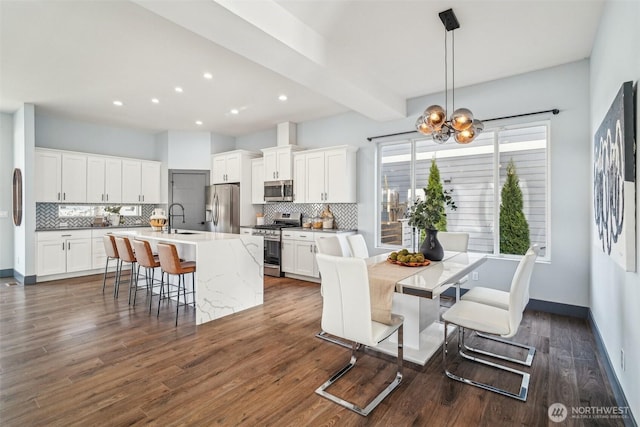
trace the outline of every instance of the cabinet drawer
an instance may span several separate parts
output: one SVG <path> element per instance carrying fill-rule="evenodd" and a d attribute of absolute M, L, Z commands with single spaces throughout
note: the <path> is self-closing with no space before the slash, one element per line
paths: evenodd
<path fill-rule="evenodd" d="M 310 231 L 286 231 L 282 230 L 282 238 L 284 239 L 304 241 L 308 241 L 312 242 L 315 241 L 314 232 Z"/>
<path fill-rule="evenodd" d="M 66 231 L 49 231 L 37 232 L 37 242 L 44 241 L 67 239 L 92 238 L 92 230 L 86 230 L 70 231 Z"/>

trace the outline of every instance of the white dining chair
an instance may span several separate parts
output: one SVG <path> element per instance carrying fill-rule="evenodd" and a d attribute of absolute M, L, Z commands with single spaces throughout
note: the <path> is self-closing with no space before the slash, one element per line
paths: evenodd
<path fill-rule="evenodd" d="M 353 257 L 365 259 L 364 258 L 369 258 L 369 254 L 365 239 L 361 234 L 351 235 L 347 236 L 347 240 Z"/>
<path fill-rule="evenodd" d="M 503 309 L 508 310 L 509 304 L 510 292 L 495 289 L 486 287 L 477 286 L 472 288 L 460 298 L 465 301 L 471 301 Z M 467 347 L 467 350 L 473 351 L 504 360 L 520 364 L 531 367 L 536 350 L 535 347 L 519 343 L 498 338 L 493 336 L 480 333 L 476 333 L 477 336 L 527 350 L 527 354 L 524 360 L 513 358 L 498 354 L 484 351 Z M 525 308 L 529 301 L 529 288 L 527 287 L 524 304 Z M 536 256 L 539 254 L 539 245 L 534 245 L 530 248 L 535 252 Z"/>
<path fill-rule="evenodd" d="M 437 238 L 445 251 L 462 252 L 467 252 L 468 250 L 469 234 L 462 232 L 438 232 Z M 463 283 L 467 282 L 468 276 L 465 275 L 454 283 L 456 295 L 455 301 L 460 301 L 460 288 Z"/>
<path fill-rule="evenodd" d="M 472 301 L 464 300 L 459 301 L 443 314 L 444 329 L 443 361 L 445 374 L 452 379 L 490 391 L 520 400 L 526 401 L 529 386 L 530 374 L 525 372 L 469 355 L 464 352 L 465 329 L 507 338 L 513 337 L 517 332 L 523 316 L 523 312 L 528 298 L 528 289 L 537 253 L 531 247 L 522 258 L 513 277 L 509 297 L 508 310 Z M 447 329 L 450 323 L 458 326 L 458 337 L 457 344 L 458 354 L 468 360 L 515 374 L 521 377 L 520 391 L 514 393 L 498 387 L 457 375 L 449 371 L 447 365 L 448 342 Z"/>
<path fill-rule="evenodd" d="M 383 324 L 372 320 L 371 316 L 370 295 L 367 266 L 363 259 L 348 257 L 337 257 L 318 253 L 317 260 L 322 279 L 323 295 L 322 329 L 333 335 L 353 342 L 350 361 L 323 384 L 316 389 L 316 393 L 365 417 L 387 396 L 400 385 L 403 377 L 403 317 L 392 313 L 390 324 Z M 355 366 L 357 359 L 356 355 L 361 346 L 375 346 L 398 331 L 397 354 L 397 371 L 392 382 L 373 399 L 362 407 L 327 392 L 328 388 Z"/>

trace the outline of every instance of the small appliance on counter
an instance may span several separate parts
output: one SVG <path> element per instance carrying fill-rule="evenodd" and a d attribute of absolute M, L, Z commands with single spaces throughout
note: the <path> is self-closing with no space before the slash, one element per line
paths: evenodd
<path fill-rule="evenodd" d="M 167 217 L 164 210 L 160 208 L 155 208 L 152 212 L 149 223 L 154 231 L 162 231 L 167 222 Z"/>

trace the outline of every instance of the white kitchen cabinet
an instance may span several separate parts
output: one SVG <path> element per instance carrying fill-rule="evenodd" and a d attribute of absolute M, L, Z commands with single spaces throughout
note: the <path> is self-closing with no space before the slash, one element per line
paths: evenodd
<path fill-rule="evenodd" d="M 83 154 L 62 153 L 62 202 L 82 203 L 86 202 L 87 192 L 87 156 Z"/>
<path fill-rule="evenodd" d="M 248 227 L 240 227 L 240 234 L 243 235 L 251 235 L 252 233 L 252 228 Z"/>
<path fill-rule="evenodd" d="M 293 186 L 294 190 L 293 201 L 295 203 L 306 203 L 306 183 L 307 179 L 305 161 L 306 163 L 306 155 L 302 153 L 296 153 L 293 157 L 294 174 L 293 181 Z"/>
<path fill-rule="evenodd" d="M 122 160 L 118 158 L 95 156 L 87 156 L 87 203 L 100 203 L 104 202 L 119 203 L 122 201 Z"/>
<path fill-rule="evenodd" d="M 293 176 L 292 168 L 293 164 L 292 156 L 294 151 L 299 149 L 297 146 L 290 145 L 286 146 L 273 147 L 262 149 L 264 162 L 264 181 L 287 180 L 291 180 Z"/>
<path fill-rule="evenodd" d="M 295 156 L 294 165 L 294 185 L 295 201 L 299 203 L 356 203 L 356 155 L 357 147 L 340 146 L 323 149 L 306 151 Z"/>
<path fill-rule="evenodd" d="M 294 246 L 295 272 L 298 274 L 315 278 L 319 277 L 317 264 L 315 257 L 316 247 L 315 242 L 298 241 L 294 241 Z"/>
<path fill-rule="evenodd" d="M 253 204 L 264 204 L 264 163 L 262 158 L 251 159 L 251 196 Z"/>
<path fill-rule="evenodd" d="M 316 278 L 319 277 L 317 264 L 315 258 L 317 250 L 313 231 L 283 231 L 282 235 L 281 268 L 283 272 L 288 273 Z"/>
<path fill-rule="evenodd" d="M 46 150 L 36 150 L 35 155 L 35 198 L 36 202 L 58 202 L 62 201 L 62 154 L 58 152 Z"/>
<path fill-rule="evenodd" d="M 92 247 L 91 230 L 82 230 L 80 231 L 63 231 L 41 232 L 37 232 L 37 276 L 45 276 L 55 274 L 78 272 L 92 269 Z"/>
<path fill-rule="evenodd" d="M 85 203 L 87 194 L 87 156 L 79 153 L 69 153 L 52 150 L 40 149 L 35 151 L 35 175 L 36 183 L 35 188 L 36 202 L 58 202 Z"/>
<path fill-rule="evenodd" d="M 242 152 L 238 150 L 231 152 L 213 155 L 212 158 L 212 172 L 211 179 L 213 184 L 228 183 L 233 183 L 240 182 L 242 173 Z"/>
<path fill-rule="evenodd" d="M 122 203 L 160 203 L 160 162 L 135 160 L 131 159 L 122 159 Z"/>
<path fill-rule="evenodd" d="M 296 273 L 295 265 L 294 240 L 290 239 L 285 239 L 283 235 L 281 243 L 281 271 L 285 273 Z"/>

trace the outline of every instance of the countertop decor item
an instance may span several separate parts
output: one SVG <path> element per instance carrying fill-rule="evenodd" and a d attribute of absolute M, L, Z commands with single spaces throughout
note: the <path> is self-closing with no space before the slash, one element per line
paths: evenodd
<path fill-rule="evenodd" d="M 484 128 L 482 122 L 474 118 L 473 113 L 467 108 L 455 109 L 455 43 L 454 30 L 461 27 L 452 8 L 438 14 L 445 28 L 445 103 L 444 108 L 439 105 L 430 105 L 417 120 L 416 125 L 417 131 L 423 134 L 432 136 L 434 142 L 441 144 L 447 142 L 452 134 L 457 143 L 462 144 L 470 143 Z M 447 121 L 448 95 L 448 61 L 447 34 L 451 30 L 451 76 L 452 86 L 451 90 L 452 108 L 453 112 Z"/>
<path fill-rule="evenodd" d="M 167 217 L 164 210 L 160 208 L 157 208 L 153 210 L 149 223 L 154 231 L 162 231 L 167 222 Z"/>

